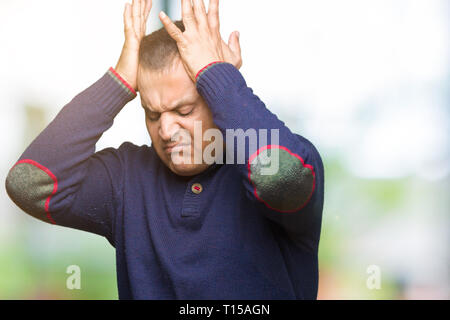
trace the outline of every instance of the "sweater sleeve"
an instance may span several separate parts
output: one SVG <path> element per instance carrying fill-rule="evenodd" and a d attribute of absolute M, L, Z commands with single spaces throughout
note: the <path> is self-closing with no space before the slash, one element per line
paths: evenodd
<path fill-rule="evenodd" d="M 293 237 L 300 236 L 311 228 L 314 221 L 320 223 L 323 203 L 323 166 L 321 158 L 318 152 L 311 142 L 299 135 L 293 133 L 272 113 L 267 109 L 265 105 L 253 92 L 247 85 L 241 73 L 231 64 L 220 62 L 209 66 L 199 76 L 197 82 L 197 88 L 211 109 L 215 123 L 226 139 L 226 151 L 227 165 L 231 161 L 240 172 L 245 189 L 247 197 L 258 206 L 263 214 L 289 232 Z"/>
<path fill-rule="evenodd" d="M 10 170 L 6 180 L 6 188 L 9 196 L 23 211 L 36 218 L 49 223 L 75 228 L 99 234 L 111 239 L 114 209 L 118 200 L 117 193 L 120 188 L 122 167 L 118 150 L 110 148 L 95 153 L 95 145 L 105 131 L 112 126 L 114 118 L 127 103 L 137 96 L 127 84 L 111 67 L 99 80 L 78 95 L 60 111 L 56 117 L 27 148 L 18 161 Z"/>

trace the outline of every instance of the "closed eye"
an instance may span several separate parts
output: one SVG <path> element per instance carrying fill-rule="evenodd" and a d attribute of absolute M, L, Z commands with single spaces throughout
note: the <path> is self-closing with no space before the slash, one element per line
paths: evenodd
<path fill-rule="evenodd" d="M 185 117 L 191 115 L 193 113 L 194 109 L 194 107 L 192 106 L 188 106 L 180 108 L 176 111 L 178 115 Z"/>
<path fill-rule="evenodd" d="M 195 108 L 195 106 L 186 106 L 176 109 L 175 111 L 179 116 L 186 117 L 190 115 L 194 112 Z M 149 109 L 145 108 L 144 108 L 146 116 L 149 120 L 153 122 L 158 121 L 161 115 L 161 113 L 150 111 Z"/>
<path fill-rule="evenodd" d="M 159 120 L 160 117 L 160 113 L 150 111 L 147 109 L 145 109 L 145 113 L 147 117 L 150 121 L 155 121 Z"/>
<path fill-rule="evenodd" d="M 179 111 L 177 111 L 177 115 L 178 114 L 181 116 L 185 117 L 191 115 L 193 112 L 193 110 L 190 111 L 186 113 L 183 113 Z"/>

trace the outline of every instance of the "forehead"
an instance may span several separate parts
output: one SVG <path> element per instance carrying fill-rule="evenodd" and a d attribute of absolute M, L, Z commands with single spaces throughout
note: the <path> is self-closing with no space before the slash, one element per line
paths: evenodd
<path fill-rule="evenodd" d="M 199 96 L 194 83 L 188 75 L 182 63 L 177 59 L 172 65 L 165 70 L 161 71 L 152 71 L 143 68 L 139 68 L 138 77 L 138 85 L 142 103 L 144 107 L 156 112 L 161 112 L 170 110 L 177 106 L 180 102 L 194 102 Z"/>

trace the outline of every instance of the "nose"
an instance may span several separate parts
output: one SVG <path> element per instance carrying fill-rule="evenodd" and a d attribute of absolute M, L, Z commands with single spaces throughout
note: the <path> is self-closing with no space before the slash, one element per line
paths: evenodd
<path fill-rule="evenodd" d="M 166 142 L 170 142 L 172 137 L 179 131 L 180 127 L 176 120 L 174 116 L 169 113 L 162 113 L 160 116 L 160 123 L 159 134 L 162 140 Z"/>

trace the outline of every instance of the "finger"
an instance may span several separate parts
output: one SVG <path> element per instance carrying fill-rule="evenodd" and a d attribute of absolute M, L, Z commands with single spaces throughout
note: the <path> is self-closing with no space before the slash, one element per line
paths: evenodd
<path fill-rule="evenodd" d="M 128 3 L 125 4 L 124 16 L 124 20 L 125 32 L 127 36 L 132 30 L 133 29 L 132 20 L 131 5 Z"/>
<path fill-rule="evenodd" d="M 135 7 L 133 11 L 133 16 L 135 31 L 138 36 L 140 36 L 143 28 L 141 14 L 141 0 L 135 0 Z"/>
<path fill-rule="evenodd" d="M 188 29 L 196 26 L 196 21 L 191 3 L 191 0 L 182 0 L 182 19 L 186 29 Z"/>
<path fill-rule="evenodd" d="M 219 31 L 220 29 L 219 10 L 219 0 L 210 0 L 208 11 L 208 20 L 209 26 L 212 31 Z"/>
<path fill-rule="evenodd" d="M 193 0 L 194 8 L 194 14 L 196 19 L 199 26 L 203 27 L 207 26 L 207 21 L 205 5 L 203 0 Z"/>
<path fill-rule="evenodd" d="M 145 7 L 147 0 L 139 0 L 140 12 L 140 16 L 141 20 L 144 20 L 145 8 Z"/>
<path fill-rule="evenodd" d="M 132 0 L 131 9 L 132 7 L 133 28 L 134 26 L 136 32 L 136 26 L 137 22 L 139 19 L 139 11 L 138 4 L 139 0 Z"/>
<path fill-rule="evenodd" d="M 229 47 L 233 52 L 234 53 L 240 57 L 242 57 L 241 56 L 240 35 L 238 31 L 236 31 L 231 34 L 228 41 L 228 45 Z"/>
<path fill-rule="evenodd" d="M 162 10 L 159 15 L 160 19 L 163 24 L 164 27 L 170 36 L 178 43 L 182 41 L 183 34 L 182 32 L 172 21 Z"/>
<path fill-rule="evenodd" d="M 141 27 L 140 34 L 141 36 L 145 36 L 146 27 L 145 10 L 147 2 L 147 0 L 139 0 L 140 4 L 140 21 Z"/>
<path fill-rule="evenodd" d="M 140 0 L 132 0 L 132 15 L 134 19 L 135 19 L 139 18 L 140 14 Z"/>
<path fill-rule="evenodd" d="M 148 0 L 146 1 L 145 16 L 145 21 L 147 21 L 152 8 L 152 0 Z"/>

